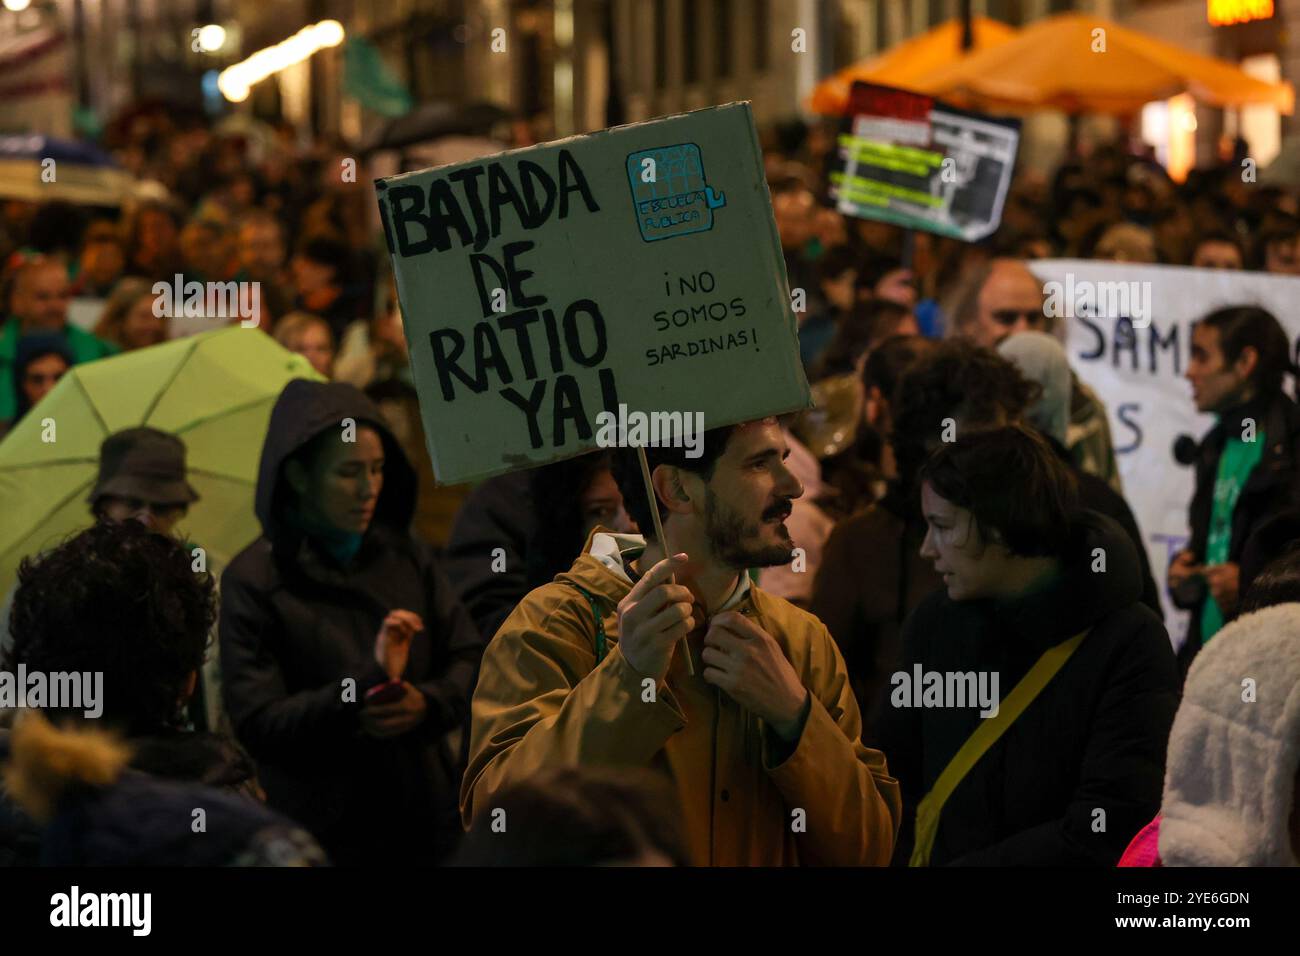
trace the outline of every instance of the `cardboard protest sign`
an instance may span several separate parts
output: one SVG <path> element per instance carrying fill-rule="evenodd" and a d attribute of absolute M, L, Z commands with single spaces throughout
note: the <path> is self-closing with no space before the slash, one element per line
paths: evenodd
<path fill-rule="evenodd" d="M 989 117 L 957 109 L 925 95 L 876 84 L 855 82 L 851 88 L 848 116 L 836 143 L 838 147 L 830 174 L 831 195 L 841 213 L 924 230 L 969 241 L 976 241 L 997 230 L 1014 167 L 1019 141 L 1019 120 Z"/>
<path fill-rule="evenodd" d="M 376 181 L 380 212 L 394 270 L 430 454 L 440 483 L 472 480 L 573 455 L 610 442 L 600 414 L 702 413 L 708 429 L 807 407 L 811 396 L 799 361 L 796 324 L 749 104 L 740 102 Z"/>

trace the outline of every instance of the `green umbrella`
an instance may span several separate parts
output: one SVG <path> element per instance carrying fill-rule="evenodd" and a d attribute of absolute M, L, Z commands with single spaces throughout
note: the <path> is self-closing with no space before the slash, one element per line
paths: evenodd
<path fill-rule="evenodd" d="M 258 329 L 229 327 L 73 367 L 0 443 L 0 595 L 12 588 L 20 559 L 48 548 L 91 522 L 87 496 L 97 476 L 100 443 L 109 433 L 144 424 L 176 435 L 187 444 L 188 479 L 200 495 L 179 527 L 177 535 L 206 549 L 209 570 L 223 566 L 261 532 L 252 508 L 260 454 L 272 406 L 286 383 L 293 378 L 320 378 L 305 359 L 286 350 Z"/>

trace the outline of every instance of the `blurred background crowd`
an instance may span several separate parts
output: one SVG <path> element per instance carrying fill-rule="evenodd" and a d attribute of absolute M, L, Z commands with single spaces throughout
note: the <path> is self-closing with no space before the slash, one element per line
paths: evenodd
<path fill-rule="evenodd" d="M 154 283 L 258 282 L 260 290 L 259 328 L 329 379 L 355 384 L 383 404 L 424 476 L 417 526 L 432 542 L 446 543 L 462 488 L 435 488 L 423 446 L 398 302 L 377 219 L 367 156 L 344 142 L 324 138 L 301 142 L 286 123 L 255 144 L 245 134 L 222 132 L 214 122 L 153 109 L 136 114 L 106 146 L 131 170 L 137 187 L 120 209 L 55 200 L 5 199 L 0 209 L 5 325 L 0 348 L 0 429 L 9 430 L 73 365 L 221 326 L 223 318 L 159 316 Z M 892 335 L 939 337 L 959 326 L 978 329 L 977 314 L 1025 307 L 1037 314 L 974 335 L 980 344 L 993 345 L 1007 332 L 1048 328 L 1041 311 L 1041 284 L 1019 263 L 1056 256 L 1300 274 L 1300 211 L 1295 188 L 1242 182 L 1243 141 L 1225 144 L 1225 154 L 1175 182 L 1150 154 L 1119 143 L 1098 144 L 1067 158 L 1047 176 L 1026 169 L 1014 177 L 999 231 L 976 245 L 842 215 L 827 198 L 826 170 L 838 120 L 789 120 L 762 129 L 769 185 L 791 288 L 804 290 L 804 309 L 797 312 L 801 358 L 822 407 L 795 427 L 821 466 L 826 491 L 817 497 L 831 517 L 844 516 L 870 501 L 888 474 L 871 389 L 887 395 L 890 370 L 884 356 L 868 369 L 867 356 Z M 529 144 L 519 124 L 506 124 L 493 149 Z M 1096 471 L 1117 484 L 1114 459 L 1101 442 Z"/>
<path fill-rule="evenodd" d="M 0 15 L 0 60 L 26 72 L 1 82 L 0 197 L 0 435 L 16 437 L 69 370 L 242 322 L 239 317 L 159 315 L 155 283 L 258 283 L 257 328 L 239 329 L 301 356 L 300 373 L 356 390 L 327 392 L 246 440 L 293 459 L 339 409 L 371 422 L 406 510 L 386 518 L 424 543 L 413 559 L 444 602 L 427 608 L 450 646 L 442 658 L 419 661 L 446 731 L 465 722 L 476 656 L 525 594 L 568 568 L 595 527 L 635 532 L 606 455 L 594 454 L 470 486 L 438 486 L 424 440 L 402 317 L 372 193 L 375 177 L 736 98 L 754 99 L 772 204 L 791 289 L 804 292 L 797 342 L 817 407 L 781 421 L 804 492 L 788 522 L 808 565 L 757 570 L 759 586 L 818 614 L 844 652 L 871 744 L 904 621 L 940 579 L 918 552 L 926 528 L 914 496 L 917 475 L 947 415 L 989 428 L 1024 422 L 1039 431 L 1078 477 L 1084 502 L 1116 519 L 1137 547 L 1144 605 L 1165 616 L 1140 530 L 1124 497 L 1105 400 L 1074 375 L 1028 260 L 1062 257 L 1300 276 L 1300 181 L 1287 178 L 1290 117 L 1171 101 L 1152 114 L 1032 118 L 998 231 L 975 244 L 843 215 L 829 197 L 828 175 L 842 118 L 803 109 L 818 80 L 950 20 L 964 5 L 953 2 L 661 2 L 291 3 L 127 4 L 6 0 Z M 179 719 L 171 699 L 148 721 L 237 734 L 277 785 L 278 809 L 310 816 L 312 797 L 339 801 L 349 819 L 384 815 L 381 787 L 414 772 L 422 751 L 369 763 L 374 792 L 277 764 L 333 718 L 305 704 L 293 713 L 263 709 L 279 678 L 249 651 L 243 686 L 223 692 L 219 667 L 199 649 L 177 650 L 181 675 L 196 670 Z M 143 428 L 104 444 L 83 525 L 132 517 L 167 532 L 214 501 L 186 483 L 185 447 Z M 1300 5 L 1280 2 L 1272 18 L 1224 38 L 1199 4 L 985 2 L 974 11 L 1019 27 L 1078 6 L 1229 54 L 1270 82 L 1289 75 L 1300 54 L 1284 26 Z M 336 15 L 348 38 L 238 94 L 217 73 L 263 45 Z M 1234 316 L 1267 367 L 1259 388 L 1272 401 L 1293 353 L 1264 318 Z M 330 831 L 327 851 L 338 861 L 382 859 L 408 832 L 395 827 Z M 273 539 L 278 472 L 220 503 Z M 150 555 L 146 543 L 87 540 L 100 561 L 176 574 L 175 555 Z M 264 593 L 242 578 L 222 595 L 238 627 L 254 632 Z M 439 741 L 438 808 L 450 815 L 465 742 Z M 1271 525 L 1241 573 L 1252 579 L 1294 534 L 1295 524 Z M 292 621 L 289 654 L 313 655 L 315 610 L 275 610 Z M 253 776 L 242 755 L 213 744 L 203 765 L 242 785 Z M 1233 555 L 1294 502 L 1281 494 L 1233 534 Z M 627 857 L 679 858 L 667 839 L 630 841 Z M 56 56 L 72 68 L 53 91 L 30 77 Z M 160 774 L 187 779 L 170 744 L 150 751 Z M 801 58 L 790 37 L 802 24 L 825 41 Z M 1214 592 L 1223 625 L 1247 587 Z M 242 569 L 270 593 L 283 568 Z M 594 782 L 590 805 L 621 797 L 620 785 Z M 430 861 L 451 852 L 443 831 L 428 838 Z M 1244 393 L 1215 399 L 1208 393 L 1200 411 L 1223 411 Z M 506 24 L 503 57 L 489 51 L 495 23 Z M 49 587 L 80 570 L 45 565 Z M 387 585 L 374 567 L 370 583 L 348 585 L 371 595 Z M 325 671 L 289 678 L 327 686 Z M 504 548 L 504 574 L 484 559 Z M 153 30 L 170 31 L 169 44 L 149 45 Z M 382 829 L 387 849 L 361 846 Z M 706 33 L 690 27 L 696 12 L 714 27 Z M 42 160 L 53 157 L 56 173 L 41 180 Z M 1205 593 L 1181 605 L 1201 613 Z M 1184 645 L 1184 669 L 1201 638 Z"/>

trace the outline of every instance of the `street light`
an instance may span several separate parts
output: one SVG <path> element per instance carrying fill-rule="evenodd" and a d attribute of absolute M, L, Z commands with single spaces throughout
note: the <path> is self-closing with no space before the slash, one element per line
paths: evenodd
<path fill-rule="evenodd" d="M 200 28 L 197 39 L 200 48 L 203 52 L 212 53 L 220 50 L 226 40 L 226 30 L 218 24 L 209 24 Z"/>
<path fill-rule="evenodd" d="M 30 5 L 30 0 L 3 0 L 3 4 L 5 8 L 15 13 L 25 11 Z"/>
<path fill-rule="evenodd" d="M 337 20 L 325 20 L 301 29 L 294 35 L 274 46 L 261 49 L 244 60 L 225 69 L 218 75 L 218 86 L 221 93 L 231 102 L 241 102 L 247 99 L 253 85 L 290 66 L 306 59 L 322 48 L 337 46 L 346 36 L 343 26 Z"/>

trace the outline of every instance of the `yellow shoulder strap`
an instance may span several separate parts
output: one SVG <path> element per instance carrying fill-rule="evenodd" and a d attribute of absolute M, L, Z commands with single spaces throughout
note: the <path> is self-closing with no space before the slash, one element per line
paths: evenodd
<path fill-rule="evenodd" d="M 917 808 L 914 847 L 909 866 L 919 867 L 928 865 L 942 810 L 950 795 L 986 752 L 1015 721 L 1063 666 L 1087 635 L 1086 629 L 1072 638 L 1047 650 L 1001 703 L 997 715 L 983 721 L 952 758 Z"/>

